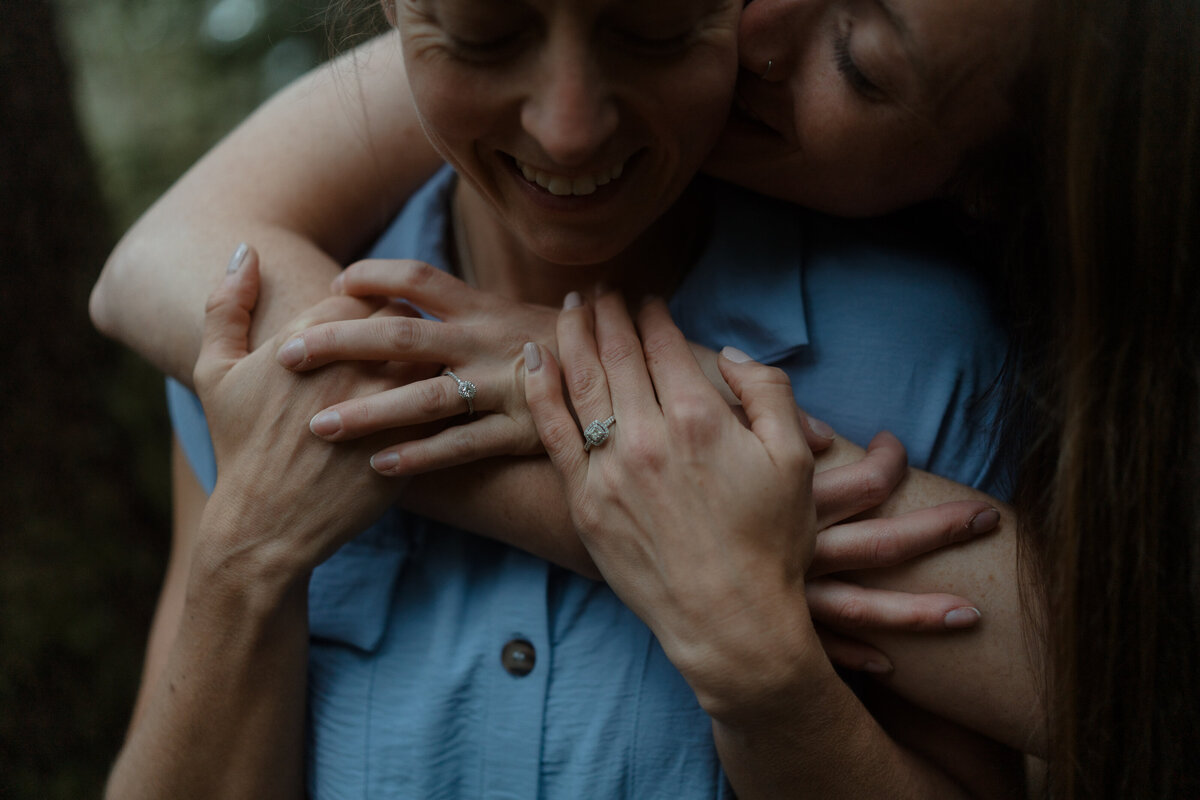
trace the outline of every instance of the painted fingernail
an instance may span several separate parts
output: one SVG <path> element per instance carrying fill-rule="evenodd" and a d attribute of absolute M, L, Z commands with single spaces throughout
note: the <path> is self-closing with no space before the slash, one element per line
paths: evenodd
<path fill-rule="evenodd" d="M 529 342 L 524 345 L 523 351 L 526 370 L 529 374 L 538 371 L 541 366 L 540 350 L 534 342 Z"/>
<path fill-rule="evenodd" d="M 227 266 L 227 274 L 231 274 L 237 272 L 244 264 L 248 255 L 249 251 L 248 245 L 243 242 L 238 245 L 233 254 Z"/>
<path fill-rule="evenodd" d="M 283 345 L 277 352 L 277 361 L 282 365 L 288 368 L 295 368 L 302 364 L 307 358 L 306 347 L 303 338 L 298 337 L 292 339 Z"/>
<path fill-rule="evenodd" d="M 894 669 L 893 665 L 889 662 L 885 660 L 872 660 L 863 663 L 862 668 L 865 671 L 872 674 L 890 674 Z"/>
<path fill-rule="evenodd" d="M 342 429 L 342 419 L 339 413 L 333 410 L 327 410 L 319 413 L 312 418 L 309 426 L 312 433 L 321 437 L 328 437 L 339 433 Z"/>
<path fill-rule="evenodd" d="M 339 275 L 333 279 L 330 285 L 330 290 L 331 294 L 336 295 L 344 294 L 344 273 L 339 273 Z"/>
<path fill-rule="evenodd" d="M 738 349 L 731 346 L 726 346 L 719 353 L 727 359 L 736 363 L 745 363 L 753 360 L 749 355 Z"/>
<path fill-rule="evenodd" d="M 582 305 L 582 298 L 578 291 L 571 291 L 565 296 L 563 304 L 563 310 L 568 310 L 576 308 Z"/>
<path fill-rule="evenodd" d="M 977 514 L 968 521 L 967 526 L 968 531 L 972 534 L 981 534 L 992 530 L 996 527 L 1000 520 L 1000 514 L 995 508 L 990 508 Z"/>
<path fill-rule="evenodd" d="M 836 434 L 832 427 L 825 422 L 812 416 L 807 416 L 808 423 L 811 430 L 818 436 L 828 439 L 834 439 Z"/>
<path fill-rule="evenodd" d="M 975 626 L 981 620 L 981 614 L 977 608 L 971 607 L 961 607 L 952 610 L 944 616 L 944 623 L 947 628 L 954 629 L 963 629 Z"/>
<path fill-rule="evenodd" d="M 394 452 L 385 452 L 387 453 L 377 454 L 371 457 L 370 461 L 372 468 L 381 473 L 388 473 L 394 470 L 399 464 L 399 456 Z"/>

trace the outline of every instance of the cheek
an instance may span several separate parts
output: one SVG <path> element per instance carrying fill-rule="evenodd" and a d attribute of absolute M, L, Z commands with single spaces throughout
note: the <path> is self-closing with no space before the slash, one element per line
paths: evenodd
<path fill-rule="evenodd" d="M 463 148 L 473 141 L 484 137 L 488 131 L 494 128 L 501 109 L 498 95 L 486 81 L 467 80 L 451 67 L 442 66 L 432 69 L 417 65 L 409 65 L 409 75 L 416 76 L 411 83 L 414 103 L 423 128 L 432 143 L 447 160 L 456 161 L 463 155 Z"/>

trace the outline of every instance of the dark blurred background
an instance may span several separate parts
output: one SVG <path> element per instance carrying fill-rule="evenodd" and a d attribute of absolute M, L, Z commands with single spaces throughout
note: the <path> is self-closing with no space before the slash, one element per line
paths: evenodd
<path fill-rule="evenodd" d="M 98 797 L 126 726 L 139 673 L 146 634 L 169 544 L 168 434 L 160 378 L 150 367 L 93 332 L 86 314 L 87 296 L 111 247 L 124 229 L 196 158 L 265 97 L 324 58 L 338 43 L 326 25 L 323 0 L 0 0 L 0 471 L 0 799 Z"/>

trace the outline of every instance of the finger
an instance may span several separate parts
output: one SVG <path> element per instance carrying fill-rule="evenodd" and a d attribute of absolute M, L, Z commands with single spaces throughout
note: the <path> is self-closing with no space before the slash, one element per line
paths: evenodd
<path fill-rule="evenodd" d="M 390 429 L 427 423 L 468 414 L 472 409 L 479 411 L 489 408 L 489 393 L 478 389 L 470 404 L 460 395 L 457 381 L 446 374 L 387 390 L 368 396 L 342 402 L 321 411 L 312 418 L 309 426 L 312 433 L 328 441 L 340 441 L 357 438 Z"/>
<path fill-rule="evenodd" d="M 588 463 L 588 454 L 583 450 L 579 429 L 566 406 L 563 397 L 560 370 L 552 354 L 545 348 L 533 342 L 525 344 L 525 389 L 526 399 L 540 439 L 554 465 L 566 479 L 568 486 L 576 489 L 582 486 Z"/>
<path fill-rule="evenodd" d="M 906 474 L 907 454 L 899 440 L 888 432 L 879 432 L 867 447 L 867 454 L 858 462 L 818 473 L 814 478 L 814 500 L 817 508 L 819 528 L 823 528 L 874 507 L 886 500 Z"/>
<path fill-rule="evenodd" d="M 981 618 L 980 611 L 964 598 L 950 594 L 928 593 L 917 594 L 869 588 L 828 578 L 806 582 L 806 596 L 812 618 L 836 630 L 849 631 L 868 629 L 902 632 L 942 632 L 974 627 Z"/>
<path fill-rule="evenodd" d="M 444 363 L 465 352 L 474 352 L 478 347 L 471 330 L 463 326 L 397 315 L 322 323 L 305 329 L 289 340 L 277 351 L 276 358 L 283 366 L 300 371 L 314 369 L 334 361 L 409 361 L 433 363 Z"/>
<path fill-rule="evenodd" d="M 232 271 L 228 272 L 218 287 L 209 295 L 206 306 L 201 349 L 193 376 L 196 385 L 206 384 L 222 375 L 238 360 L 247 355 L 252 312 L 257 302 L 260 283 L 257 251 L 242 244 L 231 262 Z"/>
<path fill-rule="evenodd" d="M 388 447 L 371 457 L 371 466 L 379 473 L 388 476 L 400 476 L 413 475 L 451 467 L 495 456 L 512 455 L 512 421 L 494 414 L 463 425 L 449 427 L 431 436 Z"/>
<path fill-rule="evenodd" d="M 595 299 L 595 337 L 597 353 L 612 404 L 612 415 L 616 417 L 626 435 L 645 435 L 638 426 L 640 420 L 661 419 L 661 412 L 643 352 L 643 343 L 628 312 L 623 295 L 614 291 L 604 291 Z M 695 365 L 695 360 L 689 349 L 686 356 Z M 701 380 L 708 386 L 708 381 L 701 376 Z"/>
<path fill-rule="evenodd" d="M 340 321 L 359 320 L 372 316 L 383 304 L 378 300 L 337 296 L 326 298 L 295 317 L 281 331 L 276 338 L 276 342 L 290 340 L 298 333 L 311 327 L 327 323 Z"/>
<path fill-rule="evenodd" d="M 829 448 L 835 441 L 836 433 L 829 424 L 805 413 L 803 409 L 797 408 L 800 423 L 806 441 L 812 453 L 819 453 Z"/>
<path fill-rule="evenodd" d="M 612 404 L 606 374 L 599 358 L 594 331 L 594 317 L 591 307 L 583 303 L 578 293 L 572 291 L 564 301 L 564 306 L 557 323 L 557 338 L 560 364 L 570 401 L 583 428 L 593 420 L 604 420 L 612 415 Z"/>
<path fill-rule="evenodd" d="M 353 296 L 381 296 L 402 298 L 442 320 L 456 319 L 486 307 L 489 297 L 452 275 L 423 262 L 408 260 L 375 260 L 360 261 L 350 266 L 335 279 L 331 287 L 334 294 L 345 294 Z"/>
<path fill-rule="evenodd" d="M 949 545 L 969 540 L 995 529 L 1000 520 L 999 512 L 984 502 L 974 501 L 955 501 L 893 517 L 863 520 L 829 527 L 818 534 L 814 558 L 808 573 L 810 578 L 833 572 L 886 567 L 895 565 Z"/>
<path fill-rule="evenodd" d="M 637 332 L 641 339 L 641 348 L 645 355 L 645 365 L 661 401 L 669 398 L 671 409 L 687 412 L 683 402 L 702 404 L 709 409 L 724 408 L 727 404 L 706 376 L 692 348 L 671 317 L 666 303 L 659 298 L 651 298 L 644 303 L 639 311 Z M 664 411 L 668 410 L 664 403 Z"/>
<path fill-rule="evenodd" d="M 848 669 L 867 672 L 876 675 L 886 675 L 895 671 L 891 661 L 882 651 L 864 643 L 841 635 L 817 625 L 816 631 L 828 658 L 833 664 Z"/>
<path fill-rule="evenodd" d="M 750 427 L 777 463 L 801 461 L 811 469 L 811 455 L 806 446 L 789 377 L 782 370 L 752 361 L 743 353 L 733 348 L 724 348 L 718 360 L 718 364 L 725 379 L 744 407 Z"/>

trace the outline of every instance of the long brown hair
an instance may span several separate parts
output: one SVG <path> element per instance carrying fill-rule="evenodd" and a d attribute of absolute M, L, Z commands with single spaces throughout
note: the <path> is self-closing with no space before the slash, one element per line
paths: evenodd
<path fill-rule="evenodd" d="M 1195 0 L 1055 0 L 1043 10 L 1046 73 L 1044 186 L 1039 243 L 1013 270 L 1024 317 L 1021 379 L 1028 425 L 1016 499 L 1024 521 L 1024 551 L 1043 594 L 1051 759 L 1048 786 L 1052 797 L 1200 797 L 1200 502 L 1200 115 L 1200 4 Z"/>

